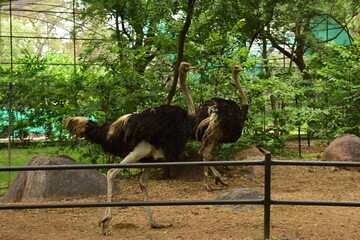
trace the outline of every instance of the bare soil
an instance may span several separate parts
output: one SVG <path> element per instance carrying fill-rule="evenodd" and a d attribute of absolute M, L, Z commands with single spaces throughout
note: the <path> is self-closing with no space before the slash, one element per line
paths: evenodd
<path fill-rule="evenodd" d="M 261 239 L 263 235 L 263 208 L 244 212 L 212 208 L 211 206 L 162 206 L 152 208 L 156 220 L 161 223 L 172 223 L 173 227 L 162 229 L 152 229 L 148 226 L 144 207 L 114 208 L 111 226 L 111 235 L 103 236 L 97 224 L 104 214 L 104 208 L 14 210 L 0 210 L 0 239 L 17 240 L 48 239 L 55 240 L 84 239 L 88 240 L 141 239 L 167 240 L 172 239 L 187 240 L 194 239 L 198 240 L 219 239 Z M 271 220 L 271 238 L 276 239 L 360 239 L 360 209 L 355 207 L 293 206 L 272 205 Z M 274 166 L 272 174 L 272 197 L 276 199 L 305 200 L 344 201 L 360 201 L 360 173 L 327 167 Z M 263 181 L 264 177 L 262 167 L 258 166 L 255 175 L 244 176 L 240 167 L 223 172 L 229 185 L 226 189 L 209 192 L 204 189 L 202 182 L 188 182 L 180 180 L 158 180 L 156 175 L 151 179 L 150 188 L 150 199 L 155 201 L 166 200 L 211 200 L 233 188 L 251 188 L 263 193 Z M 138 186 L 138 178 L 134 177 L 120 182 L 122 193 L 114 197 L 114 201 L 142 201 L 142 194 Z M 105 195 L 93 198 L 66 200 L 61 202 L 105 202 Z M 303 154 L 323 152 L 323 147 L 319 146 L 307 147 L 304 142 Z M 288 142 L 288 151 L 297 151 L 296 142 Z M 308 158 L 303 160 L 321 160 Z"/>

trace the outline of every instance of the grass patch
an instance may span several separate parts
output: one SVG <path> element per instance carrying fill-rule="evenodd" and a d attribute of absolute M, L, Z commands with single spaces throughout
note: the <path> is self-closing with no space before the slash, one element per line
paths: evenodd
<path fill-rule="evenodd" d="M 302 154 L 302 158 L 318 158 L 322 157 L 322 153 L 315 153 L 311 154 Z"/>

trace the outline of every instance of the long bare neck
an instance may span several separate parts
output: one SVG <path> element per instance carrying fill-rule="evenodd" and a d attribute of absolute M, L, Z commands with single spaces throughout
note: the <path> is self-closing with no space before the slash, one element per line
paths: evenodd
<path fill-rule="evenodd" d="M 195 114 L 195 106 L 192 98 L 189 92 L 189 91 L 186 80 L 187 76 L 187 72 L 180 70 L 179 75 L 180 85 L 182 90 L 184 94 L 188 109 L 188 114 L 192 115 Z"/>
<path fill-rule="evenodd" d="M 234 71 L 233 72 L 233 78 L 237 87 L 240 92 L 242 99 L 242 105 L 248 105 L 248 100 L 246 95 L 244 89 L 243 89 L 238 77 L 238 72 Z"/>

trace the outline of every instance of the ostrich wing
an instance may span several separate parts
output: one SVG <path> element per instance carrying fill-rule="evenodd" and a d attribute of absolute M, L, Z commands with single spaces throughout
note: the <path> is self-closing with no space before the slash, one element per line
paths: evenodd
<path fill-rule="evenodd" d="M 163 149 L 165 157 L 167 161 L 178 161 L 184 149 L 186 142 L 190 136 L 192 127 L 192 121 L 185 110 L 177 106 L 161 105 L 162 106 L 147 109 L 140 113 L 131 115 L 128 119 L 126 125 L 126 141 L 130 146 L 134 146 L 141 141 L 145 140 L 159 149 Z"/>

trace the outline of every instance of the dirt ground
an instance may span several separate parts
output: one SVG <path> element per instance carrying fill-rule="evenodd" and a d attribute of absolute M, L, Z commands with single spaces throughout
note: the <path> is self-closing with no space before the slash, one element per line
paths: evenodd
<path fill-rule="evenodd" d="M 163 223 L 172 223 L 173 227 L 162 229 L 152 229 L 147 226 L 145 207 L 114 208 L 111 226 L 111 235 L 103 236 L 97 224 L 104 214 L 104 208 L 60 209 L 13 210 L 0 210 L 0 239 L 15 240 L 49 239 L 56 240 L 82 239 L 86 240 L 139 239 L 167 240 L 172 239 L 186 240 L 231 239 L 261 239 L 263 235 L 263 208 L 244 212 L 211 208 L 211 206 L 162 206 L 152 208 L 157 221 Z M 272 207 L 271 218 L 271 239 L 360 239 L 360 209 L 347 207 L 293 206 L 286 206 L 277 205 Z M 314 167 L 274 166 L 272 174 L 272 195 L 273 199 L 339 201 L 360 201 L 360 173 L 341 170 L 329 167 Z M 157 201 L 164 200 L 211 200 L 233 188 L 251 188 L 263 193 L 263 167 L 257 166 L 257 176 L 242 176 L 239 167 L 224 173 L 229 184 L 227 189 L 209 192 L 205 190 L 201 182 L 187 182 L 179 180 L 157 180 L 152 177 L 149 191 L 151 200 Z M 114 197 L 114 201 L 142 201 L 142 194 L 138 186 L 138 181 L 136 177 L 121 182 L 122 193 Z M 62 202 L 88 202 L 105 201 L 105 195 L 94 198 L 67 200 Z M 323 147 L 316 146 L 308 148 L 304 142 L 303 153 L 315 153 L 322 152 Z M 288 149 L 296 151 L 295 143 L 289 143 Z M 321 160 L 319 159 L 304 159 L 305 160 Z"/>

